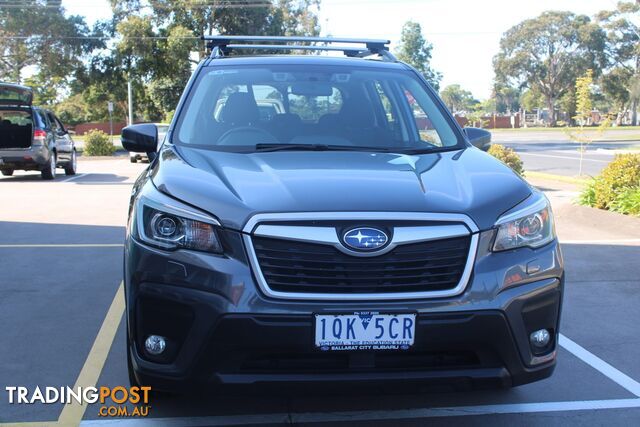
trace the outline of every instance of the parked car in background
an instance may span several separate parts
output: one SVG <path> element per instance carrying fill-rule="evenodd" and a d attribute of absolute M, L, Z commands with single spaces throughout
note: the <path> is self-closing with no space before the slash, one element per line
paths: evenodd
<path fill-rule="evenodd" d="M 59 119 L 50 111 L 32 105 L 33 95 L 31 88 L 18 85 L 0 82 L 0 172 L 5 176 L 12 176 L 15 170 L 33 170 L 40 171 L 43 179 L 50 180 L 55 178 L 57 168 L 63 168 L 67 175 L 75 175 L 77 167 L 77 155 L 75 145 L 69 133 Z"/>
<path fill-rule="evenodd" d="M 137 161 L 149 161 L 148 153 L 138 153 L 130 152 L 130 163 L 137 163 Z M 153 124 L 156 126 L 158 134 L 158 140 L 163 141 L 169 127 L 169 124 L 159 123 Z"/>

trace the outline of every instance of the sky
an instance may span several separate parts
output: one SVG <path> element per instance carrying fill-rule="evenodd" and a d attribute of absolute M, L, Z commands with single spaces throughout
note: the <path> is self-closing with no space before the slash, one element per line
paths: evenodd
<path fill-rule="evenodd" d="M 592 16 L 600 10 L 614 8 L 618 0 L 322 0 L 320 14 L 321 34 L 334 36 L 390 39 L 392 49 L 399 42 L 402 25 L 410 19 L 420 23 L 425 36 L 433 45 L 432 67 L 443 74 L 441 88 L 451 84 L 459 84 L 465 89 L 470 90 L 478 100 L 490 97 L 493 76 L 492 59 L 498 52 L 501 35 L 511 27 L 526 19 L 535 17 L 547 10 L 563 10 Z M 62 4 L 69 14 L 84 15 L 89 25 L 97 20 L 110 18 L 111 12 L 108 0 L 63 0 Z"/>

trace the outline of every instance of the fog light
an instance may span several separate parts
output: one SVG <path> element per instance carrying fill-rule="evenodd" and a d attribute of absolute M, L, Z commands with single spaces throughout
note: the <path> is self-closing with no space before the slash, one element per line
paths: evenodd
<path fill-rule="evenodd" d="M 166 347 L 166 342 L 165 338 L 160 336 L 154 335 L 150 335 L 145 341 L 145 348 L 147 352 L 153 355 L 157 355 L 162 354 Z"/>
<path fill-rule="evenodd" d="M 545 347 L 549 344 L 551 336 L 550 332 L 546 329 L 541 329 L 534 332 L 530 334 L 530 343 L 534 348 L 541 349 Z"/>

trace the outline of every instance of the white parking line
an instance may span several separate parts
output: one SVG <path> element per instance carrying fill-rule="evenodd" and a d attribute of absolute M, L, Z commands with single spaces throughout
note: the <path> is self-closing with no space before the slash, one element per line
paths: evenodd
<path fill-rule="evenodd" d="M 578 157 L 564 156 L 553 155 L 543 154 L 535 154 L 527 152 L 518 152 L 519 155 L 524 156 L 532 156 L 539 157 L 554 158 L 563 159 L 576 160 L 580 160 L 580 158 Z M 584 161 L 588 161 L 608 164 L 610 161 L 591 159 L 587 158 L 583 158 Z"/>
<path fill-rule="evenodd" d="M 560 334 L 559 344 L 568 351 L 610 379 L 636 396 L 640 398 L 640 383 L 639 383 L 620 371 L 574 342 L 565 336 Z"/>
<path fill-rule="evenodd" d="M 58 182 L 69 182 L 89 174 L 84 173 L 80 173 L 73 176 L 69 176 L 71 177 L 64 179 Z"/>
<path fill-rule="evenodd" d="M 107 425 L 130 426 L 156 426 L 165 427 L 182 426 L 264 424 L 285 423 L 338 422 L 359 421 L 389 420 L 488 415 L 577 411 L 611 409 L 640 408 L 640 398 L 596 400 L 521 403 L 467 406 L 440 407 L 393 410 L 351 411 L 307 413 L 280 413 L 248 415 L 189 417 L 164 418 L 112 419 L 85 420 L 81 422 L 80 426 L 103 426 Z M 566 337 L 560 333 L 559 345 L 584 362 L 636 396 L 640 397 L 640 384 L 628 376 Z"/>

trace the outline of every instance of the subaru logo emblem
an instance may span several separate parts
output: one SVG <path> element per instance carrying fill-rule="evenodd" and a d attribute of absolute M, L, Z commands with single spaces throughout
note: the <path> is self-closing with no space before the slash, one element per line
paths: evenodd
<path fill-rule="evenodd" d="M 388 240 L 387 234 L 381 230 L 376 228 L 359 227 L 350 230 L 345 233 L 343 237 L 344 244 L 348 247 L 360 251 L 371 251 L 379 249 L 387 244 Z"/>

